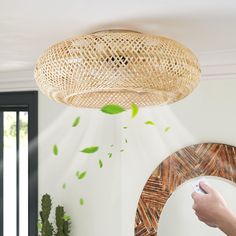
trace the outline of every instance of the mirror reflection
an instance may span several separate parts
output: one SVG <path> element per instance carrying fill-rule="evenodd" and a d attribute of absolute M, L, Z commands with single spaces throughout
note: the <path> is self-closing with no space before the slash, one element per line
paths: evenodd
<path fill-rule="evenodd" d="M 222 236 L 226 234 L 217 229 L 208 226 L 202 222 L 198 220 L 192 208 L 193 204 L 193 200 L 191 196 L 193 189 L 193 183 L 202 178 L 200 177 L 187 181 L 176 189 L 166 203 L 161 214 L 159 223 L 158 234 L 160 236 L 189 236 L 187 235 L 196 236 Z M 235 199 L 236 195 L 236 185 L 233 183 L 225 179 L 217 177 L 210 176 L 208 177 L 204 177 L 209 185 L 213 188 L 217 190 L 223 197 L 227 203 L 229 207 L 236 213 L 236 203 Z"/>

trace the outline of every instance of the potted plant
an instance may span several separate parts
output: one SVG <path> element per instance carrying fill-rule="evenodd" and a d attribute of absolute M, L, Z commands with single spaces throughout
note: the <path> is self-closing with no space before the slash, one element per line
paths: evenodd
<path fill-rule="evenodd" d="M 69 216 L 65 214 L 64 207 L 59 205 L 56 207 L 55 214 L 55 224 L 52 224 L 49 220 L 51 210 L 52 206 L 52 202 L 51 198 L 49 194 L 44 194 L 42 197 L 41 201 L 41 205 L 40 218 L 38 223 L 39 235 L 42 236 L 69 236 L 70 232 L 71 224 L 71 220 Z"/>

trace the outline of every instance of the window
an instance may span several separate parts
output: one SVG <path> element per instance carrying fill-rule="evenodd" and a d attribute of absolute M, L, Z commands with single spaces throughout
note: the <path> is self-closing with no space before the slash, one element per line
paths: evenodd
<path fill-rule="evenodd" d="M 8 92 L 0 93 L 0 235 L 3 236 L 37 236 L 38 192 L 38 177 L 37 170 L 38 162 L 37 157 L 38 153 L 37 144 L 37 134 L 38 130 L 37 126 L 38 94 L 34 90 L 33 92 Z"/>

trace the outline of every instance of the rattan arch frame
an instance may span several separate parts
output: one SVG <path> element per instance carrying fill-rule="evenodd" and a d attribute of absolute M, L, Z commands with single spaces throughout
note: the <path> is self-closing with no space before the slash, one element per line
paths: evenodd
<path fill-rule="evenodd" d="M 169 38 L 126 30 L 106 30 L 76 37 L 60 42 L 50 47 L 41 55 L 37 62 L 35 69 L 35 78 L 39 88 L 46 95 L 52 99 L 75 107 L 98 108 L 111 103 L 118 104 L 126 108 L 130 107 L 131 101 L 140 106 L 145 106 L 172 103 L 185 97 L 191 93 L 198 84 L 200 75 L 200 69 L 197 58 L 190 50 L 181 44 Z"/>
<path fill-rule="evenodd" d="M 221 177 L 236 183 L 236 147 L 227 144 L 209 143 L 204 143 L 187 147 L 180 150 L 171 155 L 166 159 L 157 167 L 148 180 L 145 185 L 139 201 L 135 221 L 135 236 L 157 236 L 158 224 L 161 213 L 164 206 L 168 199 L 178 186 L 188 180 L 202 175 L 207 176 L 214 176 Z"/>

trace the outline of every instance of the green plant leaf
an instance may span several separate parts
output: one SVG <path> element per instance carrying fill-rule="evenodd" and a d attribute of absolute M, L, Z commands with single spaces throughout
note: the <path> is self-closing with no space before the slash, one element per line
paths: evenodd
<path fill-rule="evenodd" d="M 112 104 L 108 104 L 110 105 L 106 105 L 101 108 L 101 111 L 108 114 L 118 114 L 125 111 L 126 110 L 122 107 L 118 105 Z"/>
<path fill-rule="evenodd" d="M 137 105 L 133 103 L 131 103 L 132 115 L 131 117 L 132 119 L 135 118 L 138 113 L 139 109 Z"/>
<path fill-rule="evenodd" d="M 82 198 L 80 198 L 80 205 L 83 206 L 84 204 L 84 199 Z"/>
<path fill-rule="evenodd" d="M 38 230 L 41 231 L 42 229 L 42 223 L 40 222 L 38 222 L 37 225 Z"/>
<path fill-rule="evenodd" d="M 66 183 L 64 183 L 62 187 L 64 189 L 66 189 L 67 185 L 66 187 Z"/>
<path fill-rule="evenodd" d="M 99 167 L 102 168 L 103 167 L 103 163 L 101 159 L 99 161 Z"/>
<path fill-rule="evenodd" d="M 111 158 L 112 157 L 112 153 L 108 153 L 108 157 Z"/>
<path fill-rule="evenodd" d="M 124 152 L 124 149 L 121 149 L 120 152 Z"/>
<path fill-rule="evenodd" d="M 170 129 L 170 127 L 165 127 L 164 132 L 168 132 Z"/>
<path fill-rule="evenodd" d="M 87 172 L 85 171 L 81 173 L 79 173 L 79 171 L 77 176 L 80 181 L 82 179 L 86 176 Z"/>
<path fill-rule="evenodd" d="M 123 126 L 123 129 L 127 129 L 128 127 L 127 126 Z"/>
<path fill-rule="evenodd" d="M 128 143 L 128 141 L 129 140 L 125 139 L 125 143 Z"/>
<path fill-rule="evenodd" d="M 90 146 L 92 147 L 83 148 L 85 149 L 81 150 L 81 152 L 89 154 L 94 153 L 97 151 L 98 151 L 99 147 L 97 146 Z"/>
<path fill-rule="evenodd" d="M 55 144 L 53 147 L 53 153 L 56 157 L 59 153 L 59 150 L 57 145 Z"/>
<path fill-rule="evenodd" d="M 66 215 L 64 215 L 63 218 L 65 221 L 69 221 L 71 219 L 70 216 Z"/>
<path fill-rule="evenodd" d="M 150 125 L 154 125 L 156 124 L 152 121 L 146 121 L 145 124 Z"/>
<path fill-rule="evenodd" d="M 73 121 L 72 126 L 72 127 L 76 127 L 80 122 L 80 116 L 79 116 Z"/>

